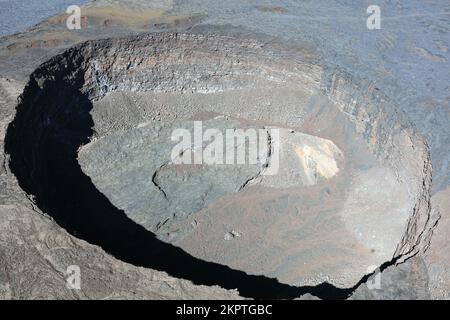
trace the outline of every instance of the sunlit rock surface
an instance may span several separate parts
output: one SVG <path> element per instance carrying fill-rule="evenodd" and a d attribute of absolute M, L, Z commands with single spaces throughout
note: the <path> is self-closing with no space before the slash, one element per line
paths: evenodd
<path fill-rule="evenodd" d="M 306 77 L 296 94 L 282 84 L 277 88 L 257 85 L 255 90 L 245 87 L 245 79 L 237 89 L 225 83 L 231 91 L 216 92 L 218 83 L 191 87 L 181 99 L 176 92 L 141 91 L 144 77 L 117 87 L 109 85 L 120 79 L 114 69 L 105 77 L 114 80 L 98 90 L 100 100 L 93 99 L 91 141 L 83 141 L 79 154 L 80 166 L 91 176 L 93 184 L 117 207 L 148 230 L 160 229 L 158 237 L 205 261 L 218 262 L 249 273 L 265 275 L 293 285 L 316 284 L 327 281 L 344 288 L 355 286 L 370 265 L 381 265 L 396 257 L 401 260 L 417 255 L 401 266 L 388 268 L 380 290 L 356 290 L 353 298 L 448 298 L 448 267 L 445 246 L 447 204 L 449 123 L 448 108 L 448 4 L 443 2 L 427 3 L 412 1 L 407 4 L 381 3 L 383 17 L 382 30 L 368 31 L 365 25 L 365 4 L 328 3 L 323 5 L 312 2 L 256 5 L 234 1 L 211 7 L 201 1 L 189 2 L 96 1 L 86 12 L 86 28 L 74 33 L 66 31 L 64 15 L 54 17 L 24 35 L 3 38 L 0 49 L 2 144 L 9 123 L 14 119 L 18 95 L 39 63 L 83 40 L 154 31 L 179 31 L 200 34 L 224 35 L 233 39 L 251 39 L 250 46 L 259 43 L 288 60 L 291 56 L 313 62 L 304 75 L 314 74 L 312 83 Z M 159 122 L 192 121 L 199 114 L 194 105 L 237 119 L 256 120 L 287 129 L 287 144 L 304 134 L 314 138 L 315 148 L 288 148 L 281 156 L 288 165 L 281 168 L 280 175 L 253 181 L 237 192 L 219 191 L 202 206 L 188 205 L 192 210 L 181 219 L 147 222 L 154 218 L 146 205 L 136 209 L 146 199 L 144 186 L 123 202 L 117 194 L 127 194 L 123 184 L 108 182 L 108 175 L 127 173 L 130 162 L 101 177 L 87 170 L 82 158 L 96 154 L 85 152 L 94 144 L 118 141 L 136 133 L 138 125 Z M 119 272 L 121 262 L 100 250 L 98 256 L 111 262 L 105 272 L 95 273 L 97 263 L 86 266 L 87 258 L 75 261 L 82 251 L 88 256 L 99 249 L 71 236 L 84 237 L 59 220 L 57 225 L 46 217 L 49 203 L 39 201 L 40 185 L 46 185 L 45 179 L 29 181 L 25 177 L 47 159 L 25 140 L 0 155 L 3 165 L 0 170 L 0 198 L 3 212 L 0 254 L 4 255 L 1 279 L 9 279 L 0 288 L 0 296 L 8 298 L 30 297 L 115 298 L 120 284 L 126 283 L 130 274 L 140 269 L 128 264 L 124 273 Z M 104 286 L 89 280 L 84 295 L 75 296 L 56 281 L 13 281 L 18 278 L 32 280 L 34 274 L 46 274 L 45 279 L 56 279 L 69 263 L 81 264 L 88 277 L 100 279 Z M 35 162 L 10 167 L 10 158 L 33 149 Z M 156 294 L 138 290 L 132 298 L 164 296 L 156 278 L 149 275 L 147 288 L 156 285 Z M 187 281 L 172 297 L 200 297 L 194 286 Z M 327 108 L 319 108 L 308 88 L 322 88 Z M 30 141 L 38 137 L 41 124 L 36 118 L 35 127 L 16 120 L 19 128 L 33 127 Z M 162 171 L 159 176 L 169 189 L 175 184 L 172 171 Z M 218 103 L 212 108 L 195 96 L 212 94 Z M 48 241 L 41 231 L 21 226 L 40 224 L 55 241 Z M 16 267 L 26 254 L 34 270 Z M 224 297 L 225 292 L 203 287 L 207 296 Z M 92 71 L 103 74 L 102 64 L 91 60 Z M 186 108 L 164 111 L 171 105 L 179 105 L 185 99 Z M 220 46 L 220 50 L 232 55 L 234 46 Z M 45 89 L 45 74 L 35 77 Z M 285 101 L 275 112 L 271 106 L 279 100 Z M 127 3 L 127 11 L 113 6 Z M 133 156 L 140 146 L 134 146 L 128 154 Z M 240 177 L 226 188 L 238 186 Z M 62 93 L 67 87 L 60 83 L 57 88 Z M 241 290 L 242 296 L 251 297 L 255 295 Z M 111 66 L 120 66 L 121 62 L 110 60 Z M 433 187 L 431 191 L 431 163 L 433 167 Z M 64 232 L 60 226 L 70 229 L 72 236 Z M 51 73 L 60 67 L 54 65 L 47 70 Z M 199 175 L 207 178 L 210 173 L 206 170 Z M 365 103 L 375 96 L 376 104 Z M 105 49 L 109 55 L 121 52 Z M 241 100 L 248 102 L 240 111 Z M 116 147 L 110 159 L 118 156 Z M 178 61 L 174 56 L 164 62 Z M 427 153 L 428 145 L 431 151 L 431 162 Z M 174 87 L 183 88 L 182 80 Z M 419 136 L 426 137 L 426 147 Z M 107 191 L 116 186 L 117 193 Z M 189 170 L 187 176 L 197 179 Z M 47 247 L 56 249 L 46 254 Z M 275 76 L 268 81 L 283 79 Z M 65 237 L 53 237 L 61 232 Z M 286 190 L 279 186 L 284 181 Z"/>

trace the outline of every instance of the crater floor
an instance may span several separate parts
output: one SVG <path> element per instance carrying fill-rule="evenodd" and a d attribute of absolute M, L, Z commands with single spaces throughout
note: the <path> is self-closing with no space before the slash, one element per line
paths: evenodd
<path fill-rule="evenodd" d="M 133 220 L 155 234 L 162 240 L 175 245 L 198 258 L 226 265 L 250 274 L 270 276 L 290 285 L 314 285 L 328 280 L 339 286 L 347 287 L 356 282 L 373 266 L 381 264 L 393 254 L 393 246 L 404 231 L 402 221 L 408 218 L 408 197 L 390 169 L 380 165 L 369 151 L 351 123 L 341 115 L 334 120 L 330 111 L 314 115 L 316 106 L 307 100 L 308 94 L 302 88 L 286 85 L 273 85 L 213 92 L 153 93 L 114 92 L 95 102 L 91 112 L 96 133 L 93 140 L 79 149 L 78 160 L 83 170 L 92 180 L 96 187 Z M 209 129 L 217 129 L 225 134 L 227 129 L 279 130 L 278 171 L 272 175 L 261 174 L 270 158 L 267 139 L 263 156 L 254 164 L 173 164 L 171 153 L 177 143 L 170 138 L 175 129 L 187 129 L 194 138 L 194 121 L 202 121 L 202 133 Z M 323 99 L 319 105 L 325 104 L 333 111 L 332 103 Z M 348 152 L 348 156 L 334 143 L 333 138 Z M 224 139 L 224 158 L 228 150 Z M 203 152 L 209 143 L 203 142 Z M 384 185 L 380 191 L 376 185 Z M 186 152 L 196 153 L 192 148 Z"/>

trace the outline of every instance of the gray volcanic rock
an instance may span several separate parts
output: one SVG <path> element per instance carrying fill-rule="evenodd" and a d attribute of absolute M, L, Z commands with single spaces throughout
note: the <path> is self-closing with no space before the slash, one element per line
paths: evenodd
<path fill-rule="evenodd" d="M 209 299 L 213 298 L 232 299 L 239 299 L 238 293 L 211 286 L 195 286 L 189 281 L 170 277 L 166 273 L 144 268 L 139 268 L 117 260 L 101 249 L 71 236 L 47 217 L 39 214 L 31 208 L 23 207 L 12 204 L 0 206 L 0 212 L 2 219 L 1 228 L 10 232 L 1 232 L 0 237 L 0 299 Z M 81 290 L 73 290 L 67 287 L 68 267 L 76 264 L 80 269 Z"/>
<path fill-rule="evenodd" d="M 41 211 L 21 189 L 9 170 L 5 160 L 0 168 L 0 254 L 0 299 L 209 299 L 213 298 L 232 299 L 241 299 L 236 291 L 228 291 L 218 287 L 193 285 L 192 282 L 172 277 L 163 272 L 134 266 L 118 260 L 97 246 L 90 244 L 71 235 L 60 227 L 53 219 Z M 7 106 L 14 107 L 18 95 L 23 89 L 23 84 L 9 79 L 0 79 L 0 97 L 4 113 Z M 75 290 L 67 288 L 68 267 L 75 265 L 80 268 L 81 290 Z M 0 131 L 2 135 L 0 142 L 3 147 L 7 124 L 13 117 L 7 115 L 0 122 Z M 5 156 L 2 147 L 1 157 Z"/>
<path fill-rule="evenodd" d="M 429 286 L 431 298 L 436 299 L 450 299 L 450 269 L 447 267 L 450 263 L 450 254 L 448 237 L 450 226 L 450 187 L 435 194 L 432 198 L 432 212 L 435 222 L 432 231 L 429 235 L 430 239 L 429 247 L 425 248 L 424 260 L 427 267 L 427 271 L 429 278 Z"/>
<path fill-rule="evenodd" d="M 169 220 L 181 218 L 200 210 L 221 197 L 239 191 L 246 183 L 261 172 L 265 161 L 258 164 L 244 164 L 211 166 L 204 164 L 175 164 L 171 158 L 171 151 L 177 143 L 171 140 L 171 134 L 176 129 L 183 129 L 193 133 L 192 122 L 179 122 L 169 126 L 165 126 L 156 121 L 151 121 L 125 132 L 121 131 L 110 134 L 83 147 L 79 155 L 79 161 L 85 173 L 91 177 L 96 185 L 119 207 L 124 209 L 134 220 L 154 232 L 160 229 Z M 233 130 L 238 128 L 238 122 L 216 119 L 203 121 L 203 130 L 224 128 Z M 184 150 L 185 154 L 192 150 Z"/>
<path fill-rule="evenodd" d="M 113 204 L 134 221 L 198 258 L 252 274 L 274 277 L 284 284 L 302 286 L 327 282 L 343 288 L 350 288 L 366 274 L 369 267 L 394 259 L 404 259 L 416 253 L 429 218 L 428 199 L 430 172 L 426 145 L 409 129 L 406 121 L 389 109 L 390 102 L 370 86 L 355 85 L 349 74 L 336 72 L 327 81 L 318 61 L 309 56 L 290 58 L 290 49 L 276 43 L 264 46 L 257 41 L 235 39 L 212 35 L 164 33 L 83 43 L 51 59 L 34 72 L 22 98 L 19 110 L 37 110 L 25 113 L 19 112 L 9 133 L 8 151 L 11 155 L 11 166 L 26 190 L 36 196 L 41 206 L 52 208 L 56 219 L 85 238 L 101 243 L 106 250 L 119 250 L 118 256 L 130 254 L 96 229 L 101 217 L 107 219 Z M 281 176 L 257 178 L 263 164 L 230 168 L 173 168 L 167 163 L 173 144 L 169 143 L 169 133 L 178 126 L 184 127 L 187 120 L 206 113 L 221 113 L 270 126 L 277 124 L 313 135 L 318 135 L 332 141 L 282 132 Z M 126 105 L 111 106 L 109 117 L 95 111 L 102 100 L 115 92 L 124 92 L 132 98 Z M 92 178 L 93 186 L 73 162 L 81 146 L 93 140 L 80 154 L 81 164 Z M 172 101 L 157 110 L 152 103 L 139 107 L 135 102 L 146 94 L 146 101 Z M 161 126 L 152 122 L 142 125 L 153 111 L 161 114 Z M 206 127 L 227 127 L 220 117 L 206 122 Z M 293 180 L 284 185 L 285 168 L 293 172 Z M 55 188 L 60 178 L 74 181 Z M 86 218 L 72 216 L 74 210 L 83 212 Z M 133 232 L 118 224 L 116 232 Z M 118 126 L 136 128 L 116 131 Z M 77 198 L 68 197 L 76 191 L 80 192 Z M 90 190 L 95 186 L 104 196 Z M 145 259 L 145 252 L 134 253 Z M 175 114 L 178 122 L 169 121 Z M 282 111 L 273 116 L 273 109 Z M 174 123 L 166 129 L 165 122 Z M 35 127 L 32 134 L 26 128 Z"/>
<path fill-rule="evenodd" d="M 10 34 L 23 31 L 23 30 L 32 26 L 51 16 L 66 10 L 67 7 L 71 5 L 79 5 L 86 4 L 87 0 L 42 0 L 37 3 L 24 0 L 2 0 L 0 3 L 0 36 L 4 36 Z"/>
<path fill-rule="evenodd" d="M 428 3 L 413 1 L 407 5 L 382 1 L 382 30 L 368 31 L 365 26 L 365 4 L 336 2 L 319 5 L 314 1 L 290 2 L 275 5 L 232 1 L 212 6 L 203 1 L 182 1 L 101 0 L 83 8 L 83 29 L 71 32 L 65 28 L 65 14 L 53 17 L 23 34 L 0 39 L 0 251 L 0 298 L 62 298 L 66 299 L 111 298 L 214 298 L 265 297 L 300 298 L 343 298 L 353 291 L 352 299 L 413 299 L 448 298 L 450 283 L 447 243 L 448 215 L 448 80 L 448 4 L 443 1 Z M 279 127 L 284 129 L 281 172 L 274 176 L 260 176 L 261 164 L 237 168 L 191 167 L 176 168 L 164 164 L 173 144 L 167 139 L 174 126 L 191 124 L 195 120 L 209 121 L 220 114 L 230 119 L 234 126 Z M 82 290 L 70 290 L 66 288 L 67 266 L 75 264 L 82 268 Z M 367 289 L 365 275 L 381 264 L 381 289 Z M 316 287 L 291 287 L 287 285 L 317 285 L 326 281 L 336 286 L 325 294 Z M 134 36 L 164 30 L 168 33 Z M 431 163 L 435 169 L 431 186 Z M 24 95 L 16 100 L 26 84 Z"/>
<path fill-rule="evenodd" d="M 378 272 L 373 276 L 368 279 L 366 283 L 361 284 L 353 293 L 350 298 L 352 300 L 425 300 L 431 298 L 429 290 L 429 282 L 427 274 L 427 268 L 422 258 L 418 257 L 413 257 L 405 263 L 388 267 L 387 269 L 380 273 Z"/>

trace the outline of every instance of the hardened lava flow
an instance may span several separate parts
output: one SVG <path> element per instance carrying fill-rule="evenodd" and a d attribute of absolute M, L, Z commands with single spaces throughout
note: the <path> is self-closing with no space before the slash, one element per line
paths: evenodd
<path fill-rule="evenodd" d="M 324 67 L 317 56 L 307 48 L 288 48 L 279 43 L 203 34 L 158 33 L 125 38 L 87 41 L 53 57 L 34 71 L 20 99 L 15 118 L 8 128 L 5 147 L 10 159 L 10 166 L 22 189 L 34 197 L 36 205 L 72 234 L 102 248 L 120 260 L 139 266 L 166 271 L 169 275 L 190 280 L 197 284 L 237 288 L 241 296 L 255 298 L 295 298 L 307 292 L 323 298 L 346 298 L 377 267 L 400 262 L 417 253 L 429 230 L 429 193 L 431 170 L 427 146 L 403 118 L 391 101 L 372 84 L 353 78 L 349 73 Z M 168 165 L 174 143 L 170 137 L 175 128 L 191 128 L 194 121 L 202 121 L 204 129 L 278 128 L 280 132 L 279 170 L 274 175 L 263 175 L 260 165 Z"/>

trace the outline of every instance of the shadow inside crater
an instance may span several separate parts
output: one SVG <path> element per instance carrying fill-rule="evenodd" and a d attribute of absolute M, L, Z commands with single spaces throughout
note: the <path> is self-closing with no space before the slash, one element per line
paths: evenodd
<path fill-rule="evenodd" d="M 82 78 L 79 74 L 79 79 L 69 82 L 61 81 L 45 86 L 39 86 L 32 76 L 18 106 L 15 119 L 8 127 L 5 144 L 5 151 L 10 157 L 10 168 L 17 178 L 21 187 L 29 194 L 34 195 L 37 206 L 73 235 L 100 247 L 113 256 L 127 263 L 166 272 L 173 277 L 187 279 L 198 285 L 217 285 L 226 289 L 237 289 L 241 296 L 258 299 L 292 299 L 308 293 L 323 299 L 345 299 L 353 292 L 354 288 L 344 289 L 337 288 L 327 282 L 314 286 L 297 287 L 281 283 L 277 280 L 263 276 L 249 275 L 220 264 L 204 261 L 194 257 L 177 247 L 159 240 L 154 234 L 127 217 L 125 213 L 114 206 L 94 185 L 89 177 L 84 174 L 77 160 L 77 151 L 80 146 L 89 142 L 89 138 L 93 135 L 94 122 L 90 115 L 92 104 L 86 95 L 80 92 Z"/>

